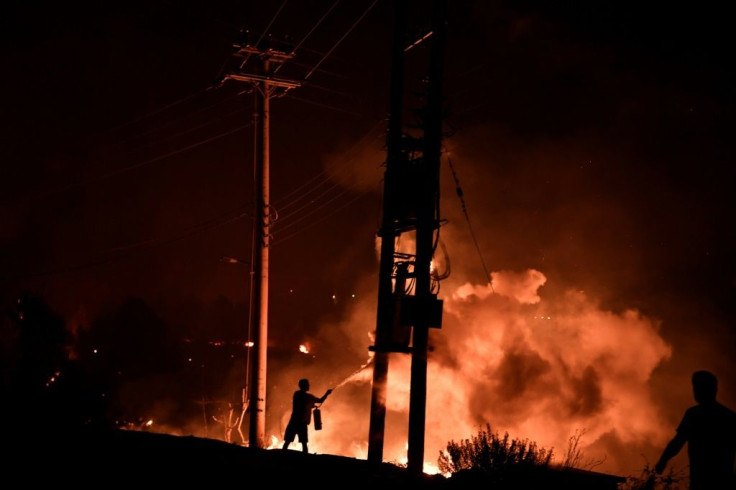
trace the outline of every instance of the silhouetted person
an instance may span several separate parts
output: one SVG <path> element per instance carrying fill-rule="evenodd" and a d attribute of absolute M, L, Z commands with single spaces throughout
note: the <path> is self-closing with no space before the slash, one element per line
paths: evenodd
<path fill-rule="evenodd" d="M 688 445 L 690 484 L 690 490 L 736 490 L 736 478 L 734 474 L 734 460 L 736 456 L 736 413 L 723 405 L 716 401 L 717 385 L 717 377 L 708 371 L 696 371 L 692 377 L 693 394 L 697 404 L 686 411 L 677 429 L 674 438 L 668 443 L 655 467 L 656 474 L 661 474 L 672 457 L 679 453 L 686 442 Z"/>
<path fill-rule="evenodd" d="M 309 392 L 310 385 L 308 379 L 302 379 L 298 381 L 299 389 L 293 393 L 292 412 L 289 421 L 285 430 L 283 449 L 287 449 L 298 434 L 299 441 L 302 445 L 302 452 L 308 453 L 308 426 L 311 422 L 312 412 L 316 405 L 323 403 L 328 396 L 332 393 L 333 389 L 328 389 L 320 399 Z"/>

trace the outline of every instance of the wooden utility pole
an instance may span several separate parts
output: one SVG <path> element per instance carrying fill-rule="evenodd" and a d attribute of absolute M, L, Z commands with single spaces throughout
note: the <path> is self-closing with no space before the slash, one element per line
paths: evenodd
<path fill-rule="evenodd" d="M 252 357 L 253 367 L 250 371 L 248 408 L 250 412 L 249 439 L 249 447 L 266 448 L 265 433 L 268 327 L 268 282 L 270 235 L 270 228 L 273 214 L 270 204 L 269 187 L 269 143 L 270 99 L 276 90 L 286 90 L 297 87 L 299 83 L 273 77 L 274 70 L 282 63 L 292 57 L 293 54 L 246 45 L 241 47 L 238 53 L 244 56 L 245 60 L 254 59 L 255 70 L 248 72 L 242 71 L 245 61 L 241 65 L 241 70 L 228 74 L 224 78 L 250 83 L 254 87 L 255 105 L 254 117 L 255 133 L 255 205 L 254 216 L 256 229 L 254 234 L 252 270 L 254 294 L 251 315 L 252 323 L 255 327 L 253 341 L 256 355 Z"/>

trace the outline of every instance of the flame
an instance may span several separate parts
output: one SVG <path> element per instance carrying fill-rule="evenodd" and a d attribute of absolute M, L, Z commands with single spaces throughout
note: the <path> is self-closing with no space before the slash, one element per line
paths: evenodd
<path fill-rule="evenodd" d="M 301 353 L 308 354 L 310 351 L 308 344 L 300 344 L 299 346 L 299 350 Z"/>
<path fill-rule="evenodd" d="M 438 466 L 426 460 L 423 464 L 423 473 L 430 475 L 436 475 L 440 474 L 445 477 L 449 477 L 449 474 L 442 474 Z M 408 457 L 405 455 L 400 455 L 395 460 L 395 464 L 401 467 L 407 468 L 408 464 Z M 408 444 L 405 445 L 405 450 L 408 451 Z"/>

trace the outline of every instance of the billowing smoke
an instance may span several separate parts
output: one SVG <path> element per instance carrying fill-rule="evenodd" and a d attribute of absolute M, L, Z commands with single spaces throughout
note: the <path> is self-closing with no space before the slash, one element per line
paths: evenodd
<path fill-rule="evenodd" d="M 560 297 L 548 299 L 542 294 L 546 278 L 540 270 L 494 272 L 488 284 L 465 284 L 445 294 L 443 329 L 431 332 L 432 349 L 429 361 L 425 461 L 433 463 L 449 441 L 470 437 L 488 422 L 494 430 L 532 440 L 555 451 L 559 458 L 564 458 L 570 435 L 584 433 L 581 443 L 590 461 L 603 461 L 596 469 L 613 472 L 632 472 L 644 465 L 637 447 L 648 444 L 664 444 L 669 433 L 651 396 L 648 383 L 653 370 L 672 353 L 658 331 L 658 322 L 632 310 L 616 313 L 603 309 L 581 291 L 568 291 Z M 338 389 L 323 407 L 325 426 L 322 432 L 312 431 L 314 451 L 365 457 L 369 415 L 371 371 L 369 366 Z M 410 355 L 393 354 L 390 363 L 384 460 L 400 462 L 405 458 L 410 385 Z M 343 326 L 349 326 L 356 339 L 366 340 L 375 320 L 372 311 L 359 308 Z M 312 374 L 313 384 L 324 386 L 335 379 L 327 369 Z"/>
<path fill-rule="evenodd" d="M 583 434 L 580 442 L 586 461 L 600 463 L 592 469 L 624 475 L 634 474 L 658 456 L 683 410 L 692 402 L 687 384 L 688 370 L 713 367 L 723 356 L 713 348 L 713 336 L 687 337 L 683 324 L 697 319 L 705 332 L 718 326 L 699 304 L 696 309 L 682 297 L 673 299 L 646 287 L 657 276 L 667 272 L 660 247 L 652 248 L 646 228 L 664 228 L 634 213 L 639 203 L 629 195 L 628 180 L 618 175 L 613 185 L 606 170 L 617 166 L 604 149 L 585 139 L 538 143 L 530 147 L 497 127 L 470 130 L 449 149 L 460 180 L 455 182 L 443 161 L 441 214 L 449 220 L 440 228 L 440 245 L 435 257 L 437 269 L 450 272 L 438 295 L 444 302 L 443 328 L 430 331 L 425 461 L 432 465 L 449 441 L 470 437 L 488 423 L 495 430 L 554 449 L 556 462 L 564 458 L 570 436 Z M 351 234 L 341 237 L 345 257 L 335 255 L 324 276 L 341 267 L 355 271 L 354 298 L 332 297 L 336 305 L 351 305 L 321 322 L 317 329 L 297 328 L 274 320 L 270 328 L 267 416 L 267 438 L 279 447 L 291 407 L 291 397 L 300 378 L 310 378 L 313 393 L 319 396 L 330 386 L 336 390 L 322 407 L 324 427 L 320 432 L 310 428 L 310 451 L 364 458 L 367 454 L 372 371 L 370 347 L 376 322 L 377 253 L 357 267 L 358 243 L 367 243 L 371 236 Z M 393 353 L 390 357 L 384 456 L 385 461 L 402 462 L 406 457 L 410 391 L 410 355 Z M 175 432 L 214 436 L 221 427 L 205 412 Z M 382 168 L 370 157 L 365 169 L 344 179 L 344 183 L 381 178 Z M 240 395 L 244 378 L 244 364 L 238 360 L 227 378 L 232 382 L 230 393 Z M 463 214 L 452 188 L 463 185 L 467 216 Z M 314 253 L 321 241 L 301 244 L 301 253 Z M 412 251 L 411 236 L 401 236 L 401 250 Z M 667 304 L 678 306 L 666 321 L 661 318 Z M 189 383 L 200 383 L 201 373 L 193 369 Z M 334 183 L 343 169 L 328 166 Z M 467 232 L 471 220 L 479 245 Z M 483 255 L 490 268 L 487 275 L 478 256 Z M 682 345 L 699 345 L 699 349 L 683 350 Z M 275 316 L 282 303 L 272 305 Z"/>
<path fill-rule="evenodd" d="M 624 475 L 634 474 L 657 458 L 685 408 L 693 403 L 687 381 L 693 369 L 713 369 L 729 387 L 733 335 L 707 296 L 723 296 L 718 283 L 688 282 L 707 255 L 692 245 L 708 233 L 704 201 L 682 190 L 683 183 L 647 160 L 647 154 L 618 133 L 630 120 L 613 118 L 612 139 L 591 135 L 585 127 L 561 135 L 533 136 L 496 123 L 467 127 L 447 141 L 442 170 L 440 244 L 435 259 L 439 271 L 451 271 L 438 294 L 444 302 L 443 328 L 430 331 L 425 461 L 432 464 L 449 441 L 470 437 L 486 424 L 515 438 L 527 438 L 555 451 L 557 462 L 564 457 L 570 436 L 582 433 L 583 462 L 600 463 L 592 469 Z M 300 378 L 309 377 L 314 395 L 336 388 L 322 408 L 324 429 L 310 432 L 310 451 L 365 458 L 367 449 L 372 371 L 369 348 L 376 322 L 377 255 L 370 256 L 370 241 L 377 220 L 375 199 L 330 226 L 329 234 L 301 241 L 295 251 L 281 260 L 319 257 L 327 239 L 343 248 L 318 264 L 318 276 L 338 282 L 348 270 L 355 293 L 346 310 L 343 296 L 332 297 L 340 313 L 321 320 L 317 329 L 301 327 L 304 308 L 293 309 L 300 317 L 274 321 L 270 328 L 267 422 L 267 437 L 279 446 L 288 417 L 292 395 Z M 326 158 L 327 178 L 313 183 L 310 198 L 336 186 L 345 190 L 345 206 L 357 193 L 376 188 L 382 177 L 382 151 L 372 131 L 342 159 Z M 402 462 L 406 456 L 411 358 L 405 354 L 390 355 L 384 460 Z M 332 291 L 299 269 L 305 285 L 326 298 Z M 201 423 L 195 419 L 179 432 L 202 434 Z M 283 301 L 272 303 L 272 319 L 285 309 Z M 411 252 L 411 237 L 402 236 L 400 246 Z M 239 364 L 232 379 L 243 380 L 243 365 Z M 288 212 L 282 213 L 281 231 L 288 225 Z M 284 286 L 273 280 L 274 291 Z"/>
<path fill-rule="evenodd" d="M 662 391 L 652 376 L 673 356 L 673 346 L 665 339 L 661 319 L 639 308 L 643 303 L 620 289 L 628 286 L 643 253 L 628 245 L 625 251 L 611 236 L 611 228 L 628 237 L 640 236 L 623 202 L 606 190 L 609 183 L 587 173 L 592 146 L 584 139 L 528 146 L 498 128 L 473 129 L 453 142 L 454 178 L 443 163 L 442 215 L 450 220 L 440 231 L 440 248 L 434 256 L 438 270 L 451 272 L 438 295 L 444 302 L 443 327 L 431 330 L 424 460 L 432 465 L 449 441 L 470 437 L 486 425 L 517 438 L 527 438 L 555 451 L 555 461 L 562 462 L 571 436 L 579 434 L 584 463 L 596 470 L 626 475 L 635 474 L 656 456 L 674 430 L 675 410 L 663 405 Z M 281 413 L 270 428 L 280 438 L 290 411 L 289 400 L 299 377 L 310 377 L 314 394 L 321 395 L 327 387 L 339 386 L 323 407 L 324 430 L 310 432 L 310 451 L 366 457 L 372 368 L 367 362 L 375 324 L 376 277 L 368 275 L 357 288 L 360 298 L 343 322 L 326 322 L 310 344 L 321 354 L 310 363 L 296 362 L 275 375 L 271 409 Z M 406 458 L 410 391 L 410 355 L 393 353 L 390 358 L 384 461 L 401 461 Z M 402 236 L 397 246 L 408 253 L 414 247 L 411 236 Z M 464 215 L 451 188 L 465 188 Z M 486 274 L 478 257 L 482 253 L 491 265 L 506 264 Z M 479 251 L 467 231 L 470 217 L 474 222 Z M 679 406 L 688 398 L 688 387 L 682 385 Z M 605 257 L 616 257 L 618 265 L 611 266 Z M 641 267 L 638 274 L 652 274 Z"/>

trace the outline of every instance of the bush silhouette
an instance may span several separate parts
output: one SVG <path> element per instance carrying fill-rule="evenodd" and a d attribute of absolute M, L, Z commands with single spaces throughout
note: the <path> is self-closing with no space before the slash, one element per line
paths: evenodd
<path fill-rule="evenodd" d="M 540 447 L 534 442 L 527 439 L 512 439 L 507 432 L 502 437 L 497 433 L 491 430 L 490 424 L 486 424 L 485 429 L 481 429 L 476 435 L 458 442 L 450 440 L 445 450 L 440 452 L 438 467 L 443 474 L 452 474 L 464 470 L 475 470 L 500 476 L 507 472 L 535 468 L 545 468 L 549 466 L 553 455 L 553 450 Z"/>

